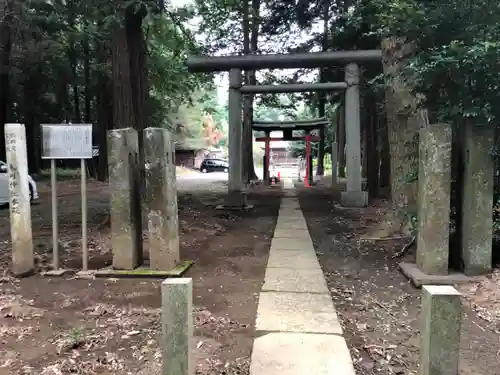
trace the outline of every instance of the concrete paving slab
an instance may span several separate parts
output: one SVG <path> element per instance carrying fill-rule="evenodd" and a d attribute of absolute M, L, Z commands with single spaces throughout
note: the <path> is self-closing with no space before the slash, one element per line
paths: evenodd
<path fill-rule="evenodd" d="M 323 273 L 321 269 L 301 269 L 299 270 L 283 268 L 267 268 L 263 287 L 261 291 L 292 292 L 322 293 L 330 295 Z"/>
<path fill-rule="evenodd" d="M 342 329 L 337 317 L 330 294 L 295 293 L 285 292 L 261 292 L 257 311 L 256 326 L 256 331 L 279 331 L 284 332 L 317 333 L 342 334 Z"/>
<path fill-rule="evenodd" d="M 288 230 L 308 230 L 306 223 L 293 223 L 287 222 L 289 223 L 278 223 L 276 227 L 277 231 L 278 229 L 281 230 L 281 229 Z"/>
<path fill-rule="evenodd" d="M 302 269 L 321 269 L 320 265 L 317 259 L 315 252 L 312 250 L 297 251 L 289 250 L 271 250 L 268 261 L 267 268 L 279 268 Z"/>
<path fill-rule="evenodd" d="M 255 339 L 251 359 L 251 366 L 250 371 L 251 375 L 356 375 L 350 354 L 344 339 L 340 336 L 332 335 L 288 333 L 269 333 Z"/>
<path fill-rule="evenodd" d="M 310 236 L 304 234 L 304 237 L 286 238 L 281 238 L 273 237 L 271 244 L 271 250 L 314 250 L 313 244 Z"/>
<path fill-rule="evenodd" d="M 282 239 L 280 238 L 289 239 L 296 239 L 299 241 L 310 241 L 312 244 L 312 241 L 307 228 L 300 228 L 288 229 L 282 228 L 277 226 L 275 230 L 273 238 L 276 239 Z"/>

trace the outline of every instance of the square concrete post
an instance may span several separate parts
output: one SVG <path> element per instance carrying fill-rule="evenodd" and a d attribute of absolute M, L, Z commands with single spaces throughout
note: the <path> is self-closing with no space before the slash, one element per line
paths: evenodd
<path fill-rule="evenodd" d="M 149 244 L 150 268 L 154 270 L 172 270 L 179 261 L 178 218 L 175 187 L 175 168 L 172 168 L 172 144 L 169 132 L 162 128 L 147 128 L 143 130 L 146 186 L 146 206 L 148 226 Z"/>
<path fill-rule="evenodd" d="M 451 153 L 452 131 L 451 126 L 447 124 L 431 124 L 420 130 L 419 151 L 418 194 L 418 220 L 417 253 L 416 258 L 418 268 L 423 272 L 430 275 L 446 275 L 448 271 L 449 247 L 450 204 L 451 182 Z"/>
<path fill-rule="evenodd" d="M 489 125 L 481 126 L 476 126 L 472 124 L 466 124 L 465 140 L 465 157 L 462 211 L 462 251 L 465 274 L 472 276 L 490 272 L 492 265 L 492 240 L 493 220 L 492 216 L 493 206 L 494 172 L 494 159 L 491 153 L 494 147 L 494 127 Z"/>
<path fill-rule="evenodd" d="M 163 375 L 194 375 L 194 369 L 191 356 L 193 335 L 193 302 L 192 279 L 188 278 L 174 278 L 166 279 L 162 284 L 162 321 L 163 343 Z"/>
<path fill-rule="evenodd" d="M 338 147 L 337 142 L 332 142 L 331 156 L 332 168 L 332 187 L 336 187 L 337 185 L 337 168 L 338 160 Z"/>
<path fill-rule="evenodd" d="M 229 133 L 228 141 L 229 153 L 228 195 L 225 200 L 224 206 L 231 207 L 242 207 L 246 206 L 246 197 L 243 193 L 243 178 L 242 169 L 243 165 L 242 122 L 242 96 L 240 90 L 242 84 L 241 79 L 241 69 L 232 69 L 229 73 L 229 97 L 228 101 Z"/>
<path fill-rule="evenodd" d="M 143 262 L 142 249 L 142 212 L 141 207 L 138 156 L 138 134 L 136 130 L 131 128 L 117 129 L 108 131 L 108 159 L 109 183 L 111 206 L 110 210 L 111 222 L 111 245 L 113 252 L 113 268 L 117 269 L 132 270 L 139 266 Z"/>
<path fill-rule="evenodd" d="M 31 211 L 28 175 L 27 148 L 25 126 L 22 124 L 5 124 L 6 161 L 8 168 L 9 205 L 12 246 L 12 270 L 14 275 L 19 277 L 31 275 L 34 270 L 34 254 L 32 234 Z"/>
<path fill-rule="evenodd" d="M 450 286 L 435 286 L 427 285 L 422 288 L 423 292 L 422 299 L 422 325 L 420 351 L 420 375 L 457 375 L 459 363 L 459 352 L 461 328 L 461 320 L 462 316 L 460 294 L 456 289 Z"/>
<path fill-rule="evenodd" d="M 341 205 L 348 207 L 365 207 L 368 203 L 368 195 L 366 191 L 362 191 L 361 158 L 361 142 L 360 119 L 359 77 L 359 69 L 358 65 L 353 63 L 346 66 L 345 71 L 345 80 L 348 86 L 345 93 L 345 127 L 346 131 L 347 165 L 347 187 L 346 192 L 341 192 Z"/>

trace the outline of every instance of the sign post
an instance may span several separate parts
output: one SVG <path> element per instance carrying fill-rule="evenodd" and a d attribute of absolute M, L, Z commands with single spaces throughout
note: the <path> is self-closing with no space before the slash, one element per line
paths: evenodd
<path fill-rule="evenodd" d="M 85 159 L 91 159 L 93 155 L 92 140 L 92 124 L 42 124 L 42 132 L 43 144 L 42 159 L 51 159 L 52 214 L 53 238 L 53 266 L 54 270 L 59 270 L 58 223 L 57 192 L 56 185 L 57 181 L 55 160 L 59 159 L 80 159 L 81 173 L 82 226 L 82 271 L 88 271 L 88 265 L 87 226 L 87 202 L 86 179 L 86 168 Z"/>

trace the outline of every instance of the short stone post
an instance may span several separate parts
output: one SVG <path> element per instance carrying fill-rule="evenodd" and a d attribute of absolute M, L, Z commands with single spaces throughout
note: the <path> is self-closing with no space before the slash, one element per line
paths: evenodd
<path fill-rule="evenodd" d="M 332 142 L 331 156 L 332 168 L 332 187 L 336 187 L 337 185 L 337 173 L 338 165 L 337 167 L 338 161 L 338 147 L 337 142 Z"/>
<path fill-rule="evenodd" d="M 494 146 L 494 127 L 490 125 L 478 126 L 467 124 L 465 134 L 465 159 L 463 189 L 462 216 L 462 253 L 464 264 L 464 274 L 472 276 L 487 273 L 492 269 L 492 240 L 493 220 L 492 216 L 493 206 L 494 172 L 494 159 L 491 153 Z"/>
<path fill-rule="evenodd" d="M 359 69 L 358 65 L 353 63 L 346 66 L 345 71 L 345 80 L 348 86 L 345 93 L 345 122 L 346 136 L 347 158 L 347 187 L 346 192 L 341 192 L 341 205 L 348 207 L 365 207 L 368 203 L 368 195 L 366 191 L 362 191 L 361 158 L 361 141 L 360 118 L 359 81 Z"/>
<path fill-rule="evenodd" d="M 224 206 L 231 207 L 239 207 L 243 208 L 246 204 L 246 197 L 243 193 L 243 176 L 242 172 L 243 162 L 242 135 L 242 98 L 240 90 L 241 84 L 241 69 L 232 69 L 229 73 L 229 97 L 228 101 L 229 133 L 228 141 L 229 153 L 228 195 L 225 200 Z"/>
<path fill-rule="evenodd" d="M 420 375 L 457 375 L 459 363 L 459 352 L 461 328 L 461 320 L 462 316 L 460 294 L 456 289 L 450 286 L 438 286 L 424 285 L 422 299 L 422 325 L 420 351 Z"/>
<path fill-rule="evenodd" d="M 417 253 L 416 258 L 418 268 L 423 272 L 430 275 L 446 275 L 448 271 L 449 245 L 450 201 L 451 179 L 451 152 L 452 130 L 449 124 L 428 124 L 420 130 L 419 151 L 418 194 L 418 220 Z"/>
<path fill-rule="evenodd" d="M 165 128 L 147 128 L 143 131 L 146 180 L 146 206 L 148 226 L 150 266 L 151 270 L 172 270 L 179 261 L 179 253 L 177 200 L 174 183 L 175 179 L 175 168 L 172 168 L 172 145 L 170 134 Z"/>
<path fill-rule="evenodd" d="M 163 343 L 163 375 L 194 375 L 194 369 L 191 358 L 193 334 L 193 303 L 192 278 L 173 278 L 167 279 L 162 283 L 162 321 Z"/>
<path fill-rule="evenodd" d="M 111 206 L 110 210 L 111 226 L 111 245 L 113 252 L 113 269 L 133 270 L 141 265 L 143 260 L 142 251 L 142 213 L 141 206 L 138 155 L 138 132 L 130 127 L 123 129 L 116 129 L 108 131 L 108 161 L 109 183 Z"/>
<path fill-rule="evenodd" d="M 6 163 L 8 168 L 9 200 L 10 219 L 12 246 L 12 270 L 14 275 L 20 277 L 30 275 L 34 270 L 34 254 L 32 233 L 31 212 L 28 173 L 27 151 L 25 125 L 21 124 L 5 124 Z"/>

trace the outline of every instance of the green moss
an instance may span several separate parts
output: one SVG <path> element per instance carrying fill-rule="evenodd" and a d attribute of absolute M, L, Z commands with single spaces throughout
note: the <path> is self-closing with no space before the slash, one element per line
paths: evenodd
<path fill-rule="evenodd" d="M 175 267 L 171 270 L 153 270 L 147 267 L 142 266 L 137 268 L 133 270 L 123 270 L 107 269 L 96 272 L 95 277 L 109 277 L 152 278 L 175 277 L 180 277 L 195 263 L 191 260 L 186 260 L 181 262 Z"/>

